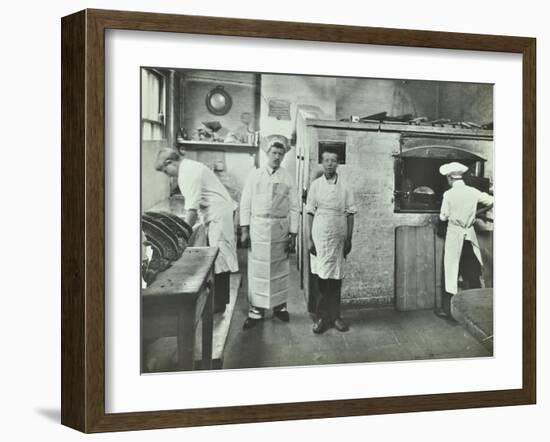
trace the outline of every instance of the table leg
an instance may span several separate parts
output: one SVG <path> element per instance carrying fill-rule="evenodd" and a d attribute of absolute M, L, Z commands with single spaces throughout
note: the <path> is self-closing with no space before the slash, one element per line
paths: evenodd
<path fill-rule="evenodd" d="M 202 318 L 202 369 L 207 370 L 212 368 L 213 333 L 213 302 L 215 294 L 215 285 L 212 280 L 210 280 L 207 297 L 205 305 L 203 309 Z"/>
<path fill-rule="evenodd" d="M 195 308 L 189 308 L 189 305 L 182 305 L 178 314 L 177 346 L 177 356 L 178 354 L 177 366 L 178 370 L 194 370 L 194 340 Z"/>

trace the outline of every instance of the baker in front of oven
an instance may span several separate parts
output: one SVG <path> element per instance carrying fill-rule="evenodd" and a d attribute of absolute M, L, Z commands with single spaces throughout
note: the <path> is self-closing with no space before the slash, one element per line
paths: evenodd
<path fill-rule="evenodd" d="M 474 227 L 474 223 L 477 216 L 493 207 L 493 197 L 473 187 L 466 185 L 463 180 L 463 174 L 468 170 L 467 166 L 457 162 L 451 162 L 441 166 L 439 172 L 446 176 L 450 189 L 444 193 L 440 213 L 440 220 L 448 222 L 445 240 L 444 257 L 445 290 L 442 297 L 442 309 L 437 313 L 441 316 L 452 318 L 451 311 L 451 300 L 458 290 L 458 278 L 460 274 L 470 289 L 481 287 L 481 271 L 483 264 L 479 245 Z M 485 207 L 478 210 L 478 203 Z"/>

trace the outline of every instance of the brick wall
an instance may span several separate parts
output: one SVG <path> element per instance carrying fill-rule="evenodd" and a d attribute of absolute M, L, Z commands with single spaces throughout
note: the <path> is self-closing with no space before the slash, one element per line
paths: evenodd
<path fill-rule="evenodd" d="M 344 130 L 310 128 L 311 137 L 310 165 L 313 177 L 315 169 L 320 169 L 317 159 L 317 144 L 321 140 L 345 141 L 347 152 L 346 165 L 339 166 L 339 175 L 353 190 L 358 210 L 355 220 L 353 240 L 353 249 L 346 262 L 345 279 L 343 285 L 343 302 L 373 306 L 378 305 L 393 305 L 394 289 L 395 227 L 401 225 L 419 225 L 427 223 L 432 214 L 404 214 L 394 213 L 393 193 L 394 189 L 394 154 L 399 153 L 399 133 L 384 133 Z"/>

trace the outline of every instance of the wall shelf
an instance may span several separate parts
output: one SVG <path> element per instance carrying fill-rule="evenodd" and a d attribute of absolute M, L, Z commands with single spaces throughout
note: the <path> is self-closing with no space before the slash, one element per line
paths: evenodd
<path fill-rule="evenodd" d="M 212 142 L 204 141 L 188 140 L 183 141 L 178 141 L 177 144 L 179 147 L 183 147 L 189 150 L 215 150 L 232 151 L 236 152 L 241 151 L 247 151 L 254 152 L 258 150 L 258 146 L 250 144 L 240 143 L 234 143 Z"/>

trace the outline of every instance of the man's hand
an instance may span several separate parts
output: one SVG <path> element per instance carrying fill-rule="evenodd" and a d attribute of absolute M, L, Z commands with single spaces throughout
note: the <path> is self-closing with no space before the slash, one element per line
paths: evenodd
<path fill-rule="evenodd" d="M 316 249 L 312 238 L 310 238 L 309 241 L 309 253 L 312 255 L 316 256 Z"/>
<path fill-rule="evenodd" d="M 481 215 L 492 209 L 494 206 L 494 204 L 489 204 L 476 211 L 476 217 Z"/>
<path fill-rule="evenodd" d="M 249 233 L 249 226 L 241 226 L 241 234 L 240 239 L 242 246 L 246 248 L 251 249 L 251 243 Z"/>
<path fill-rule="evenodd" d="M 188 209 L 184 217 L 185 221 L 192 227 L 194 226 L 197 221 L 198 217 L 198 213 L 197 210 L 193 209 Z"/>
<path fill-rule="evenodd" d="M 290 233 L 289 236 L 288 244 L 286 252 L 288 253 L 286 254 L 295 253 L 296 245 L 296 234 L 294 233 Z"/>
<path fill-rule="evenodd" d="M 352 242 L 351 238 L 346 238 L 345 242 L 344 243 L 344 258 L 346 258 L 351 251 L 352 247 Z"/>

